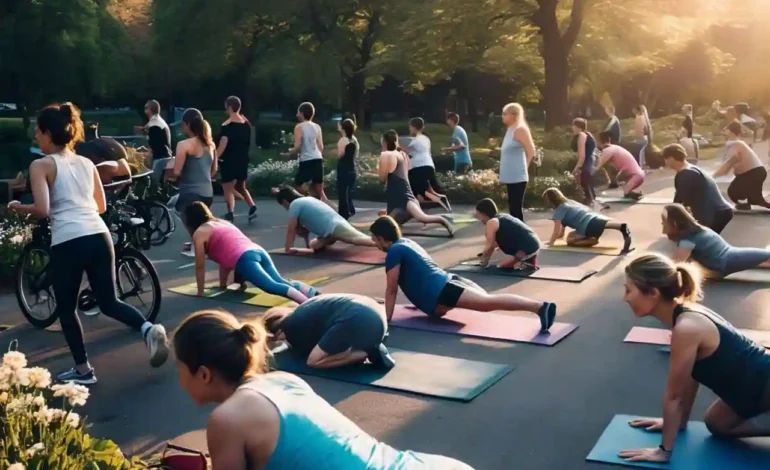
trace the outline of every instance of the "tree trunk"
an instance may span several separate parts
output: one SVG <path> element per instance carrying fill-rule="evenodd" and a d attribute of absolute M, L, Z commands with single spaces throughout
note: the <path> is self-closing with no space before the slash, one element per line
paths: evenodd
<path fill-rule="evenodd" d="M 467 102 L 468 108 L 468 116 L 470 120 L 472 132 L 478 132 L 479 127 L 477 101 L 471 97 Z"/>
<path fill-rule="evenodd" d="M 16 104 L 18 112 L 21 114 L 22 120 L 22 124 L 25 131 L 28 132 L 31 124 L 31 120 L 29 115 L 28 108 L 26 104 L 21 102 L 17 102 Z"/>

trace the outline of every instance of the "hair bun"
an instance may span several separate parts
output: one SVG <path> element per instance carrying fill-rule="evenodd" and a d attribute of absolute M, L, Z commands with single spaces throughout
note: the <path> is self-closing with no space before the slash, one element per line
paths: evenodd
<path fill-rule="evenodd" d="M 60 105 L 59 110 L 65 122 L 70 122 L 75 114 L 74 106 L 71 102 L 67 102 Z"/>
<path fill-rule="evenodd" d="M 260 334 L 260 330 L 254 325 L 250 323 L 244 323 L 237 332 L 242 338 L 246 343 L 255 344 L 261 341 L 264 335 Z"/>

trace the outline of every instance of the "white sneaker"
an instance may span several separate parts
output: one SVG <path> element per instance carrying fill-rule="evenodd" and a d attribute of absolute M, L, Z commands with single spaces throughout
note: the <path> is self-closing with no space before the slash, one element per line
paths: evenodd
<path fill-rule="evenodd" d="M 169 354 L 169 346 L 165 328 L 161 324 L 156 324 L 149 328 L 146 335 L 145 340 L 150 356 L 150 365 L 155 368 L 159 367 L 165 363 Z"/>

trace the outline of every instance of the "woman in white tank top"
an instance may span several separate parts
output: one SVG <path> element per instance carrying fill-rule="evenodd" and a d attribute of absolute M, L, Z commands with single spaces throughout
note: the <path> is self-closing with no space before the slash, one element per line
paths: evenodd
<path fill-rule="evenodd" d="M 324 180 L 323 153 L 324 147 L 321 127 L 313 121 L 315 109 L 312 103 L 304 102 L 298 107 L 297 116 L 299 123 L 294 129 L 295 143 L 294 147 L 281 155 L 290 157 L 298 155 L 299 165 L 294 182 L 295 189 L 306 195 L 308 191 L 304 186 L 310 183 L 310 192 L 312 196 L 317 198 L 327 204 L 331 205 L 324 191 Z"/>
<path fill-rule="evenodd" d="M 36 139 L 41 150 L 46 156 L 33 162 L 30 168 L 31 187 L 34 199 L 33 204 L 23 205 L 16 200 L 8 204 L 9 209 L 39 218 L 50 218 L 52 237 L 50 263 L 57 315 L 60 321 L 63 333 L 75 360 L 75 368 L 59 373 L 57 381 L 93 385 L 97 380 L 86 353 L 81 324 L 75 311 L 83 273 L 87 275 L 101 312 L 143 333 L 150 355 L 151 366 L 159 367 L 169 355 L 165 329 L 160 325 L 154 325 L 147 321 L 137 309 L 117 299 L 115 284 L 115 255 L 111 235 L 100 215 L 106 208 L 104 192 L 96 167 L 91 161 L 74 153 L 74 143 L 83 140 L 83 126 L 78 109 L 70 103 L 45 107 L 37 117 Z"/>

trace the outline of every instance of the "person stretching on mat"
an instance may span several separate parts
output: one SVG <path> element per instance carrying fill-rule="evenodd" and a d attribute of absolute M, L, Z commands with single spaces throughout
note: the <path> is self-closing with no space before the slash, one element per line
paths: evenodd
<path fill-rule="evenodd" d="M 475 217 L 485 225 L 486 244 L 484 250 L 480 255 L 480 265 L 486 268 L 496 248 L 498 248 L 506 255 L 497 265 L 498 268 L 511 268 L 519 270 L 527 268 L 537 268 L 537 255 L 540 248 L 540 244 L 538 236 L 528 225 L 511 215 L 499 213 L 497 206 L 492 199 L 487 198 L 480 201 L 476 207 Z"/>
<path fill-rule="evenodd" d="M 236 271 L 241 285 L 241 289 L 245 289 L 245 281 L 250 282 L 256 287 L 270 294 L 282 296 L 300 304 L 317 294 L 315 289 L 299 282 L 286 280 L 280 275 L 266 250 L 252 241 L 235 226 L 228 221 L 217 219 L 206 205 L 200 202 L 195 202 L 185 208 L 185 222 L 193 238 L 197 287 L 197 296 L 203 296 L 205 288 L 205 260 L 207 256 L 219 265 L 219 286 L 223 289 L 227 288 L 230 273 Z"/>
<path fill-rule="evenodd" d="M 424 224 L 439 224 L 445 227 L 451 237 L 454 231 L 451 223 L 445 217 L 427 215 L 423 212 L 412 191 L 408 176 L 409 160 L 405 154 L 398 150 L 398 134 L 393 130 L 389 130 L 383 134 L 381 141 L 382 147 L 382 152 L 379 158 L 378 169 L 378 177 L 381 182 L 387 182 L 386 190 L 387 210 L 387 215 L 389 215 L 401 225 L 413 218 Z"/>
<path fill-rule="evenodd" d="M 712 435 L 722 438 L 741 438 L 770 436 L 770 353 L 745 336 L 719 315 L 697 303 L 702 297 L 699 268 L 688 264 L 677 264 L 664 256 L 652 254 L 635 259 L 626 269 L 625 292 L 624 299 L 636 317 L 654 317 L 672 330 L 670 363 L 662 418 L 645 418 L 631 421 L 629 426 L 662 433 L 661 446 L 654 448 L 621 450 L 618 457 L 631 461 L 668 462 L 674 452 L 678 431 L 686 429 L 699 385 L 707 387 L 719 397 L 706 411 L 704 422 Z"/>
<path fill-rule="evenodd" d="M 580 203 L 567 199 L 558 188 L 549 188 L 544 192 L 543 198 L 554 207 L 552 218 L 554 225 L 552 234 L 546 245 L 553 246 L 556 241 L 564 237 L 566 226 L 573 229 L 567 237 L 566 242 L 568 246 L 581 247 L 593 247 L 599 243 L 599 239 L 607 229 L 620 231 L 624 239 L 624 245 L 621 253 L 628 253 L 631 249 L 631 233 L 627 224 L 615 221 L 609 218 L 591 211 Z"/>
<path fill-rule="evenodd" d="M 670 144 L 663 149 L 662 155 L 667 166 L 677 172 L 674 181 L 675 187 L 674 203 L 679 203 L 688 208 L 699 223 L 710 228 L 719 234 L 733 218 L 733 210 L 729 203 L 725 200 L 713 178 L 705 173 L 699 168 L 688 163 L 686 150 L 680 144 Z"/>
<path fill-rule="evenodd" d="M 384 307 L 372 298 L 353 294 L 329 294 L 318 296 L 298 306 L 281 306 L 272 308 L 265 313 L 264 320 L 266 330 L 278 341 L 285 341 L 290 348 L 305 358 L 308 366 L 314 368 L 332 368 L 369 361 L 376 368 L 389 370 L 396 364 L 383 343 L 387 330 L 387 323 Z"/>
<path fill-rule="evenodd" d="M 678 248 L 674 255 L 674 260 L 683 262 L 691 259 L 710 271 L 710 275 L 717 277 L 723 277 L 740 271 L 757 268 L 770 268 L 770 251 L 765 249 L 734 247 L 725 241 L 721 236 L 710 229 L 699 224 L 691 214 L 680 204 L 665 205 L 662 215 L 663 233 L 671 240 L 678 243 Z"/>
<path fill-rule="evenodd" d="M 726 175 L 731 171 L 736 174 L 727 191 L 729 197 L 736 205 L 736 209 L 745 210 L 750 210 L 752 205 L 761 207 L 770 208 L 770 203 L 764 199 L 762 192 L 763 185 L 767 177 L 767 172 L 759 158 L 752 148 L 746 143 L 740 139 L 741 125 L 738 121 L 733 121 L 723 131 L 727 139 L 727 159 L 713 175 L 714 179 Z"/>
<path fill-rule="evenodd" d="M 436 173 L 431 151 L 431 140 L 423 134 L 425 123 L 422 118 L 412 118 L 409 122 L 409 129 L 412 139 L 405 150 L 410 159 L 410 168 L 408 174 L 410 186 L 420 202 L 431 202 L 439 204 L 447 211 L 451 211 L 446 196 L 438 193 L 441 189 L 436 177 Z"/>
<path fill-rule="evenodd" d="M 231 314 L 223 311 L 201 311 L 188 316 L 175 332 L 173 342 L 180 385 L 198 406 L 216 404 L 208 420 L 206 436 L 212 470 L 281 469 L 304 470 L 337 470 L 350 469 L 383 470 L 474 470 L 467 465 L 446 457 L 397 450 L 374 439 L 313 391 L 309 385 L 297 376 L 283 372 L 268 372 L 268 336 L 262 322 L 242 323 Z"/>
<path fill-rule="evenodd" d="M 685 117 L 679 132 L 678 133 L 678 143 L 684 147 L 688 155 L 688 160 L 693 160 L 697 162 L 699 159 L 699 146 L 698 141 L 693 138 L 693 129 L 694 125 L 693 114 L 693 105 L 687 104 L 682 107 L 682 113 Z"/>
<path fill-rule="evenodd" d="M 599 134 L 599 147 L 601 150 L 601 156 L 594 173 L 598 172 L 601 168 L 609 162 L 618 170 L 617 180 L 626 181 L 623 187 L 624 197 L 632 199 L 640 199 L 643 195 L 639 192 L 634 192 L 634 190 L 643 184 L 645 179 L 645 174 L 630 152 L 622 147 L 613 143 L 610 132 L 604 131 Z"/>
<path fill-rule="evenodd" d="M 297 252 L 293 247 L 299 226 L 308 231 L 319 236 L 311 241 L 309 247 L 315 251 L 321 251 L 339 241 L 357 246 L 376 247 L 371 238 L 357 230 L 328 205 L 315 198 L 301 195 L 293 188 L 285 187 L 278 190 L 276 196 L 277 202 L 289 212 L 289 219 L 285 243 L 285 249 L 286 253 Z"/>
<path fill-rule="evenodd" d="M 376 220 L 370 227 L 372 236 L 381 251 L 386 252 L 386 270 L 387 284 L 385 296 L 385 308 L 388 321 L 392 319 L 399 287 L 416 308 L 430 316 L 440 318 L 456 307 L 483 312 L 499 310 L 510 311 L 528 311 L 540 317 L 541 331 L 547 332 L 553 324 L 556 313 L 556 303 L 542 302 L 511 294 L 490 294 L 470 280 L 448 273 L 439 267 L 422 247 L 411 240 L 402 237 L 398 224 L 391 217 L 383 216 Z"/>
<path fill-rule="evenodd" d="M 594 171 L 596 142 L 592 134 L 587 131 L 587 121 L 582 118 L 575 118 L 572 123 L 572 129 L 574 136 L 572 143 L 572 149 L 577 152 L 578 157 L 576 165 L 572 173 L 582 188 L 585 195 L 584 204 L 592 209 L 596 201 L 596 195 L 592 180 Z M 610 205 L 602 204 L 602 209 L 608 209 Z"/>

